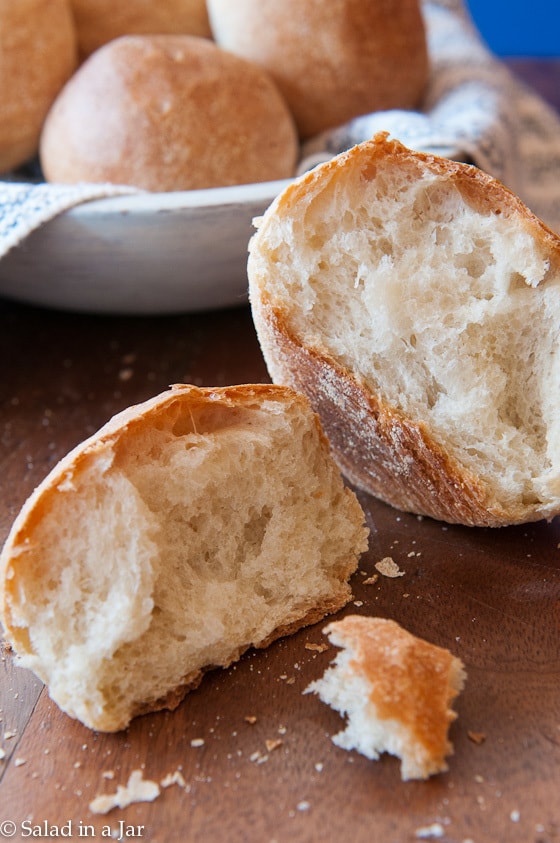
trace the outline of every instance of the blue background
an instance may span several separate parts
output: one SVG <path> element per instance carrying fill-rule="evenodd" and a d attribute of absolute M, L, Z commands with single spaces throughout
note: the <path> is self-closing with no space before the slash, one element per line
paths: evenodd
<path fill-rule="evenodd" d="M 502 56 L 529 56 L 560 57 L 560 0 L 465 0 L 471 15 L 479 31 L 489 48 L 496 54 Z"/>

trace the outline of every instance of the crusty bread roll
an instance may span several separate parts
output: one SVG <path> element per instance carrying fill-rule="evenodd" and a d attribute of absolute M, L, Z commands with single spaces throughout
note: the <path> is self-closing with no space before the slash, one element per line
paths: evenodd
<path fill-rule="evenodd" d="M 51 696 L 63 710 L 92 728 L 109 732 L 125 727 L 134 715 L 164 707 L 173 708 L 209 667 L 228 665 L 250 646 L 260 647 L 343 606 L 352 597 L 348 580 L 368 542 L 363 513 L 354 493 L 345 488 L 317 419 L 304 397 L 272 385 L 204 389 L 181 385 L 120 414 L 60 462 L 31 496 L 16 520 L 0 557 L 0 604 L 5 631 L 21 661 L 48 684 Z"/>
<path fill-rule="evenodd" d="M 306 691 L 318 693 L 321 700 L 348 718 L 346 728 L 332 738 L 339 747 L 349 750 L 355 749 L 372 760 L 377 760 L 381 753 L 387 752 L 401 759 L 401 776 L 402 780 L 423 779 L 448 769 L 445 757 L 454 751 L 448 736 L 449 725 L 457 716 L 450 706 L 464 686 L 466 675 L 462 662 L 447 650 L 416 637 L 389 619 L 350 615 L 328 625 L 324 630 L 333 644 L 341 648 L 334 661 L 321 678 L 312 683 Z"/>
<path fill-rule="evenodd" d="M 302 138 L 306 138 L 368 112 L 394 108 L 413 108 L 418 106 L 427 82 L 429 65 L 424 23 L 418 0 L 385 0 L 381 2 L 365 2 L 359 0 L 212 0 L 206 0 L 214 39 L 225 48 L 262 66 L 272 75 L 290 107 Z"/>
<path fill-rule="evenodd" d="M 74 71 L 76 64 L 76 39 L 73 19 L 68 0 L 0 0 L 0 173 L 4 173 L 33 157 L 37 152 L 42 124 L 51 105 L 61 88 Z"/>
<path fill-rule="evenodd" d="M 74 13 L 80 57 L 85 58 L 105 43 L 123 35 L 136 34 L 187 34 L 203 37 L 211 37 L 206 0 L 126 0 L 70 0 Z"/>
<path fill-rule="evenodd" d="M 358 486 L 398 508 L 451 522 L 496 526 L 554 517 L 560 510 L 560 421 L 557 398 L 560 370 L 557 326 L 560 319 L 560 240 L 499 182 L 471 166 L 413 152 L 382 134 L 301 177 L 277 198 L 265 215 L 250 246 L 249 277 L 254 320 L 272 379 L 305 392 L 320 415 L 342 470 Z"/>
<path fill-rule="evenodd" d="M 155 191 L 185 190 L 283 179 L 293 174 L 298 152 L 295 126 L 284 101 L 269 76 L 259 68 L 222 50 L 209 40 L 186 35 L 127 36 L 111 41 L 89 57 L 63 89 L 47 116 L 41 140 L 40 158 L 47 181 L 69 183 L 84 181 L 121 183 Z"/>

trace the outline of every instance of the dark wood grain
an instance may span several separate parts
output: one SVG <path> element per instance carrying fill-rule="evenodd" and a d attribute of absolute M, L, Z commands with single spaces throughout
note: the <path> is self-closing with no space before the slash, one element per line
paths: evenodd
<path fill-rule="evenodd" d="M 245 657 L 229 670 L 212 672 L 174 713 L 165 712 L 137 719 L 126 732 L 115 735 L 94 734 L 59 711 L 36 678 L 14 664 L 11 654 L 2 652 L 0 698 L 0 746 L 7 752 L 0 764 L 0 822 L 13 819 L 20 829 L 12 839 L 24 839 L 25 819 L 59 833 L 71 823 L 72 839 L 102 839 L 103 830 L 135 827 L 137 839 L 160 843 L 238 843 L 376 841 L 386 843 L 418 840 L 417 830 L 434 826 L 448 843 L 555 843 L 560 837 L 560 522 L 493 531 L 451 527 L 405 515 L 361 495 L 371 531 L 370 548 L 353 580 L 355 600 L 345 611 L 392 617 L 412 632 L 454 651 L 467 665 L 468 684 L 456 704 L 459 717 L 450 730 L 456 753 L 449 759 L 449 772 L 425 782 L 401 783 L 398 760 L 384 756 L 377 764 L 333 746 L 330 737 L 342 727 L 342 720 L 314 696 L 301 693 L 334 657 L 332 648 L 322 653 L 307 646 L 324 642 L 320 624 Z M 0 541 L 4 540 L 14 516 L 34 486 L 69 448 L 94 431 L 115 412 L 181 381 L 212 385 L 268 380 L 247 306 L 213 313 L 160 318 L 109 318 L 62 313 L 0 301 Z M 180 770 L 184 783 L 163 788 L 157 800 L 100 816 L 87 809 L 96 794 L 114 792 L 136 768 L 154 782 Z M 513 68 L 560 108 L 560 62 L 517 62 Z M 383 556 L 393 556 L 405 576 L 363 585 Z"/>
<path fill-rule="evenodd" d="M 528 58 L 511 58 L 506 62 L 510 69 L 516 76 L 525 82 L 544 99 L 560 111 L 560 59 L 544 59 L 536 60 Z"/>

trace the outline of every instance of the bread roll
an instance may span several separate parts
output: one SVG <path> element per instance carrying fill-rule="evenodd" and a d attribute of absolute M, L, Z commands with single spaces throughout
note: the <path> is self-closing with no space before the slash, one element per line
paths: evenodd
<path fill-rule="evenodd" d="M 230 664 L 251 646 L 261 647 L 344 606 L 351 596 L 348 580 L 368 542 L 363 513 L 353 493 L 344 487 L 317 419 L 304 397 L 271 385 L 202 389 L 182 384 L 138 406 L 125 410 L 60 462 L 31 496 L 16 520 L 0 557 L 0 603 L 3 628 L 22 662 L 48 684 L 51 696 L 63 710 L 93 729 L 112 731 L 124 728 L 135 715 L 165 707 L 174 708 L 189 689 L 197 685 L 206 669 Z"/>
<path fill-rule="evenodd" d="M 342 649 L 324 675 L 309 686 L 307 690 L 317 693 L 320 699 L 348 718 L 346 728 L 333 737 L 333 743 L 347 750 L 355 749 L 372 760 L 377 760 L 381 753 L 387 752 L 401 759 L 401 776 L 403 780 L 424 779 L 448 769 L 445 757 L 454 751 L 448 736 L 449 725 L 457 716 L 450 706 L 464 686 L 466 675 L 462 662 L 447 650 L 427 642 L 409 633 L 392 620 L 352 615 L 331 623 L 324 629 L 331 642 Z"/>
<path fill-rule="evenodd" d="M 419 105 L 427 80 L 429 65 L 424 24 L 418 0 L 385 0 L 381 2 L 355 0 L 208 0 L 208 9 L 214 38 L 221 46 L 260 65 L 272 75 L 290 107 L 302 138 L 306 138 L 368 112 L 394 108 L 413 108 Z"/>
<path fill-rule="evenodd" d="M 70 0 L 74 12 L 80 56 L 85 58 L 105 43 L 123 35 L 136 34 L 188 34 L 203 37 L 211 37 L 211 34 L 205 0 L 126 0 Z"/>
<path fill-rule="evenodd" d="M 305 392 L 320 415 L 342 470 L 358 486 L 398 508 L 439 519 L 471 525 L 497 526 L 554 517 L 560 510 L 560 418 L 557 398 L 560 375 L 560 357 L 557 326 L 560 321 L 560 240 L 500 183 L 472 166 L 413 152 L 382 134 L 301 177 L 273 202 L 251 243 L 249 265 L 250 291 L 255 324 L 272 379 Z"/>
<path fill-rule="evenodd" d="M 68 0 L 0 0 L 0 174 L 24 163 L 37 153 L 42 124 L 54 99 L 76 67 L 76 40 L 73 20 Z"/>
<path fill-rule="evenodd" d="M 297 135 L 288 109 L 269 76 L 257 67 L 220 49 L 208 40 L 185 35 L 158 35 L 154 36 L 123 36 L 98 49 L 78 70 L 59 95 L 47 118 L 41 140 L 41 163 L 48 182 L 110 182 L 130 185 L 153 191 L 168 191 L 215 187 L 280 179 L 292 176 L 297 157 Z"/>

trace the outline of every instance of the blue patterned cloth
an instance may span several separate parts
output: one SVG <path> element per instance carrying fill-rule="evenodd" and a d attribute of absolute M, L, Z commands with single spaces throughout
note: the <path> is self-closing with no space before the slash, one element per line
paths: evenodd
<path fill-rule="evenodd" d="M 55 216 L 85 201 L 133 192 L 134 188 L 125 188 L 104 184 L 65 185 L 33 184 L 17 182 L 0 182 L 0 258 L 21 241 L 31 232 Z"/>

